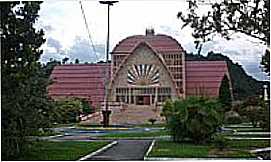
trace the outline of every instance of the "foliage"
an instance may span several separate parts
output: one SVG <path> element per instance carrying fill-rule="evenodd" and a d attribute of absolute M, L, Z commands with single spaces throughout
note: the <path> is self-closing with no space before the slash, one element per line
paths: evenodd
<path fill-rule="evenodd" d="M 69 58 L 66 57 L 62 59 L 62 64 L 66 64 L 69 59 Z"/>
<path fill-rule="evenodd" d="M 92 106 L 90 106 L 89 102 L 83 99 L 80 99 L 82 104 L 82 112 L 85 114 L 90 114 L 94 112 L 94 110 Z"/>
<path fill-rule="evenodd" d="M 242 116 L 246 116 L 255 128 L 258 124 L 265 129 L 269 130 L 270 128 L 270 109 L 269 104 L 264 101 L 261 98 L 257 97 L 249 97 L 248 99 L 244 101 L 244 102 L 239 110 L 239 114 Z"/>
<path fill-rule="evenodd" d="M 216 130 L 221 124 L 221 120 L 220 115 L 217 111 L 221 109 L 221 105 L 216 100 L 208 99 L 201 97 L 191 97 L 185 100 L 181 100 L 172 101 L 172 103 L 168 103 L 171 101 L 167 101 L 163 108 L 162 113 L 167 119 L 167 128 L 169 129 L 172 136 L 175 142 L 182 141 L 186 138 L 190 138 L 196 143 L 202 143 L 206 142 L 210 140 L 212 135 L 216 132 Z"/>
<path fill-rule="evenodd" d="M 60 65 L 61 65 L 61 62 L 53 59 L 51 57 L 49 62 L 48 62 L 44 65 L 43 66 L 43 71 L 44 71 L 46 76 L 48 77 L 46 78 L 49 78 L 55 66 Z"/>
<path fill-rule="evenodd" d="M 58 134 L 60 134 L 50 129 L 40 129 L 38 130 L 34 132 L 33 131 L 31 135 L 34 136 L 53 136 Z"/>
<path fill-rule="evenodd" d="M 211 6 L 211 10 L 201 16 L 197 12 L 198 8 L 198 4 L 196 0 L 188 0 L 189 6 L 189 10 L 188 14 L 184 14 L 181 12 L 178 13 L 177 17 L 181 19 L 183 23 L 183 27 L 190 25 L 189 26 L 194 29 L 192 35 L 195 39 L 195 45 L 198 50 L 198 54 L 200 54 L 203 44 L 208 41 L 211 41 L 215 34 L 218 34 L 226 39 L 230 39 L 232 34 L 237 33 L 241 33 L 257 39 L 263 42 L 265 45 L 270 46 L 270 4 L 269 0 L 261 0 L 249 1 L 243 0 L 236 2 L 226 0 L 222 1 L 214 2 Z M 270 52 L 267 51 L 261 62 L 264 67 L 266 72 L 270 73 L 270 60 L 267 59 Z"/>
<path fill-rule="evenodd" d="M 153 126 L 156 121 L 156 119 L 151 118 L 148 120 Z"/>
<path fill-rule="evenodd" d="M 79 64 L 80 63 L 79 59 L 75 59 L 75 64 Z"/>
<path fill-rule="evenodd" d="M 223 78 L 223 79 L 220 86 L 219 93 L 219 100 L 220 102 L 223 106 L 225 110 L 223 111 L 227 111 L 231 109 L 231 105 L 232 99 L 230 87 L 229 80 L 227 76 L 225 75 Z"/>
<path fill-rule="evenodd" d="M 163 106 L 162 113 L 161 111 L 161 116 L 164 116 L 165 117 L 167 122 L 168 122 L 168 117 L 172 114 L 174 110 L 174 106 L 172 101 L 170 100 L 166 100 L 166 101 Z"/>
<path fill-rule="evenodd" d="M 231 111 L 233 110 L 227 112 L 226 111 L 224 115 L 224 119 L 223 123 L 226 124 L 238 124 L 242 123 L 242 119 L 240 115 L 235 111 Z"/>
<path fill-rule="evenodd" d="M 225 139 L 224 135 L 220 134 L 216 134 L 214 137 L 213 142 L 216 147 L 220 149 L 218 150 L 222 150 L 225 149 L 228 143 L 227 142 L 226 137 Z"/>
<path fill-rule="evenodd" d="M 46 88 L 48 84 L 48 80 L 46 77 L 41 65 L 38 61 L 43 51 L 39 47 L 45 42 L 43 30 L 37 30 L 34 28 L 34 24 L 37 20 L 41 2 L 31 2 L 25 1 L 23 2 L 1 2 L 1 74 L 2 76 L 1 81 L 2 121 L 1 130 L 2 136 L 1 140 L 2 148 L 2 158 L 8 160 L 20 154 L 27 147 L 26 137 L 40 128 L 46 127 L 50 126 L 50 121 L 52 121 L 51 111 L 52 107 L 51 101 L 48 98 Z"/>
<path fill-rule="evenodd" d="M 264 72 L 268 74 L 269 76 L 270 74 L 270 49 L 267 49 L 265 53 L 262 58 L 261 63 L 262 66 L 263 64 L 263 68 Z"/>
<path fill-rule="evenodd" d="M 79 118 L 78 118 L 81 112 L 82 112 L 83 106 L 81 101 L 77 99 L 75 99 L 69 98 L 71 99 L 67 99 L 55 101 L 55 111 L 54 118 L 58 124 L 60 124 L 75 123 L 79 121 Z"/>
<path fill-rule="evenodd" d="M 233 116 L 225 118 L 224 123 L 227 124 L 238 124 L 242 123 L 242 120 L 240 116 Z"/>
<path fill-rule="evenodd" d="M 261 118 L 259 122 L 259 126 L 265 130 L 268 131 L 270 131 L 270 105 L 266 103 L 264 107 L 260 110 L 263 110 L 259 113 L 261 113 Z"/>
<path fill-rule="evenodd" d="M 254 96 L 258 96 L 262 94 L 263 92 L 263 86 L 264 84 L 269 85 L 269 82 L 258 81 L 250 76 L 246 74 L 246 73 L 242 67 L 242 66 L 236 63 L 233 63 L 228 57 L 218 53 L 210 52 L 209 52 L 207 56 L 196 55 L 192 54 L 186 54 L 186 60 L 203 61 L 226 61 L 228 66 L 229 73 L 232 85 L 233 96 L 234 100 L 242 100 L 248 98 L 246 97 Z"/>

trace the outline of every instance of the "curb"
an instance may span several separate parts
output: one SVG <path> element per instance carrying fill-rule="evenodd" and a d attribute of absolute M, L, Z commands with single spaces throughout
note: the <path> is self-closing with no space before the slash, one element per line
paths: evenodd
<path fill-rule="evenodd" d="M 148 159 L 147 158 L 147 157 L 151 151 L 155 143 L 155 140 L 152 140 L 152 142 L 145 155 L 144 156 L 144 160 Z"/>
<path fill-rule="evenodd" d="M 100 137 L 98 136 L 91 139 L 108 140 L 147 140 L 162 139 L 170 139 L 170 136 L 164 136 L 148 137 Z"/>
<path fill-rule="evenodd" d="M 89 158 L 90 158 L 95 155 L 103 151 L 104 151 L 109 148 L 117 144 L 119 142 L 116 141 L 111 142 L 110 144 L 108 144 L 105 146 L 101 148 L 96 151 L 89 154 L 77 160 L 78 161 L 83 161 Z"/>

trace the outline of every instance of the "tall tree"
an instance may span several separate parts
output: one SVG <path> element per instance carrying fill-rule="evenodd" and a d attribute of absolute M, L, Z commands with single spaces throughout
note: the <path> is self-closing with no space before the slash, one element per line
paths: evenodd
<path fill-rule="evenodd" d="M 198 50 L 198 54 L 200 54 L 203 44 L 204 43 L 211 40 L 214 34 L 219 34 L 223 37 L 230 40 L 233 33 L 242 33 L 251 37 L 256 38 L 268 47 L 270 47 L 270 0 L 238 0 L 240 1 L 232 0 L 225 0 L 221 2 L 214 2 L 211 6 L 212 10 L 207 12 L 207 14 L 200 16 L 197 14 L 198 6 L 197 0 L 188 0 L 189 6 L 189 13 L 185 15 L 183 12 L 179 12 L 177 16 L 179 18 L 184 22 L 183 27 L 188 25 L 194 29 L 193 36 L 195 39 L 195 45 Z M 265 71 L 269 74 L 270 72 L 270 68 L 269 51 L 267 51 L 264 56 L 261 63 Z"/>
<path fill-rule="evenodd" d="M 227 76 L 225 75 L 223 78 L 223 79 L 220 86 L 219 93 L 219 99 L 220 103 L 222 103 L 224 107 L 225 112 L 226 111 L 230 110 L 228 109 L 231 108 L 232 97 L 230 87 L 229 80 Z"/>
<path fill-rule="evenodd" d="M 50 120 L 50 111 L 51 105 L 47 97 L 46 89 L 48 80 L 45 76 L 40 64 L 38 61 L 43 51 L 39 47 L 45 42 L 43 30 L 36 30 L 33 25 L 37 20 L 41 2 L 28 2 L 1 2 L 1 73 L 1 87 L 2 107 L 1 111 L 2 115 L 2 136 L 1 140 L 2 148 L 2 160 L 10 160 L 22 152 L 23 149 L 26 144 L 26 136 L 28 136 L 39 128 L 47 126 Z"/>

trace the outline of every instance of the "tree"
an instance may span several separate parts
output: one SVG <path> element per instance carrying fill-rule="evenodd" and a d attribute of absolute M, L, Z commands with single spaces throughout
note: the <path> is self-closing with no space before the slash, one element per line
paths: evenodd
<path fill-rule="evenodd" d="M 23 151 L 26 145 L 26 136 L 28 136 L 39 128 L 45 127 L 49 126 L 51 118 L 50 114 L 52 106 L 50 101 L 47 96 L 46 89 L 49 80 L 45 77 L 44 71 L 41 69 L 41 65 L 38 61 L 43 51 L 39 47 L 45 42 L 43 30 L 36 30 L 33 25 L 37 20 L 41 2 L 28 2 L 1 2 L 1 26 L 2 30 L 1 39 L 1 76 L 2 74 L 1 83 L 2 121 L 2 136 L 1 140 L 2 148 L 2 160 L 10 160 L 15 157 Z"/>
<path fill-rule="evenodd" d="M 69 59 L 69 58 L 66 57 L 62 59 L 62 64 L 66 64 Z"/>
<path fill-rule="evenodd" d="M 177 15 L 184 23 L 182 28 L 188 25 L 195 30 L 192 35 L 195 39 L 196 50 L 197 48 L 200 55 L 203 43 L 210 41 L 215 34 L 219 34 L 223 37 L 230 40 L 233 33 L 242 33 L 251 37 L 255 38 L 259 40 L 268 47 L 270 47 L 270 0 L 256 0 L 252 1 L 246 0 L 235 1 L 231 0 L 225 0 L 221 2 L 214 2 L 211 6 L 213 9 L 206 14 L 201 16 L 197 15 L 198 4 L 196 0 L 188 0 L 189 6 L 189 13 L 185 16 L 181 11 Z M 268 60 L 269 51 L 267 51 L 264 56 L 261 62 L 265 71 L 269 74 L 270 70 L 270 60 Z"/>
<path fill-rule="evenodd" d="M 78 122 L 79 121 L 78 117 L 79 118 L 80 113 L 82 113 L 83 107 L 83 105 L 80 99 L 72 98 L 68 98 L 70 99 L 58 100 L 60 101 L 55 101 L 55 106 L 54 110 L 55 110 L 54 116 L 55 114 L 54 120 L 55 118 L 55 122 L 63 124 L 72 123 Z"/>
<path fill-rule="evenodd" d="M 48 62 L 44 65 L 43 64 L 43 68 L 42 66 L 44 73 L 45 71 L 45 75 L 49 78 L 55 66 L 60 65 L 61 65 L 61 62 L 53 59 L 54 58 L 50 58 L 50 61 Z"/>
<path fill-rule="evenodd" d="M 90 102 L 85 99 L 80 98 L 76 98 L 79 100 L 80 100 L 80 101 L 82 105 L 82 113 L 87 115 L 88 114 L 94 113 L 94 109 L 91 105 Z"/>
<path fill-rule="evenodd" d="M 177 142 L 185 140 L 185 138 L 189 138 L 195 143 L 204 143 L 211 140 L 212 136 L 216 131 L 221 124 L 221 117 L 219 113 L 221 106 L 217 101 L 201 97 L 190 97 L 184 100 L 167 101 L 162 110 L 162 115 L 166 116 L 167 122 L 167 128 L 169 129 L 174 141 Z"/>
<path fill-rule="evenodd" d="M 79 64 L 79 62 L 80 64 L 79 59 L 75 59 L 75 64 Z"/>
<path fill-rule="evenodd" d="M 227 76 L 225 75 L 223 78 L 223 79 L 220 86 L 219 93 L 219 99 L 220 103 L 222 103 L 223 107 L 224 105 L 225 111 L 229 111 L 231 107 L 232 98 L 231 93 L 229 82 L 229 80 Z"/>

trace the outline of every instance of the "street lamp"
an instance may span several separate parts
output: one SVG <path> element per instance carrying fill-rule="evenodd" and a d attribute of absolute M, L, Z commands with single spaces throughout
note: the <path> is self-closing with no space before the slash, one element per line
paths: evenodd
<path fill-rule="evenodd" d="M 109 74 L 108 70 L 106 70 L 105 83 L 105 110 L 102 110 L 103 118 L 103 126 L 105 127 L 109 126 L 109 117 L 111 112 L 108 108 L 108 78 Z M 110 21 L 109 23 L 110 17 L 110 13 L 109 15 L 110 7 L 111 6 L 113 6 L 113 4 L 119 2 L 117 1 L 99 1 L 100 4 L 106 4 L 108 7 L 108 17 L 107 21 L 108 25 L 107 32 L 107 38 L 106 55 L 106 62 L 108 65 L 109 53 L 109 27 Z"/>

